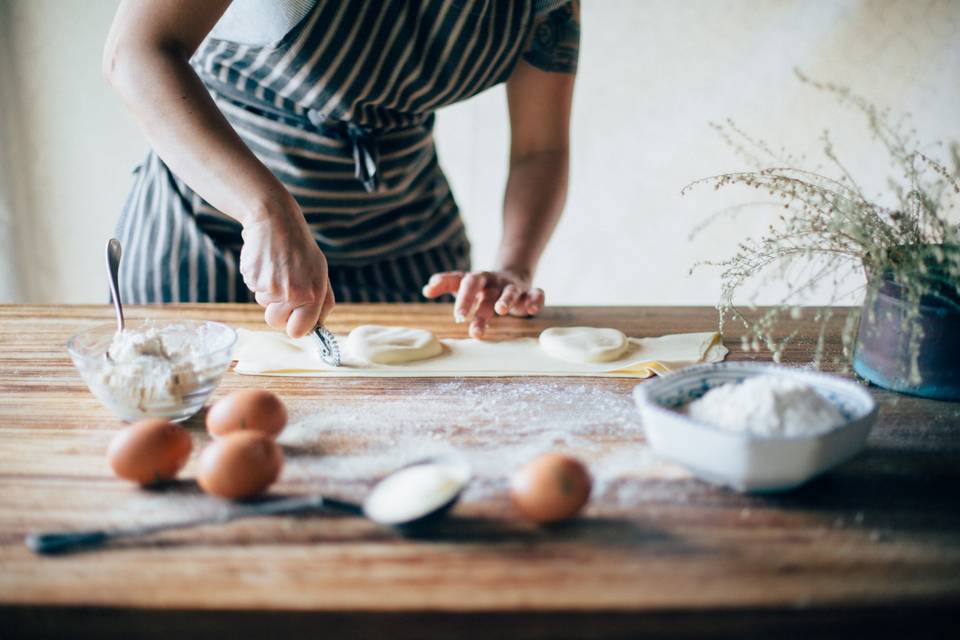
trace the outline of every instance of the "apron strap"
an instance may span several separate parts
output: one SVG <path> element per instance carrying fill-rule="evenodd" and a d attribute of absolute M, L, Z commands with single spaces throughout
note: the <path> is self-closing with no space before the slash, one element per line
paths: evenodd
<path fill-rule="evenodd" d="M 352 153 L 355 165 L 354 172 L 355 177 L 361 182 L 368 193 L 377 192 L 379 185 L 379 146 L 376 138 L 372 131 L 359 126 L 351 122 L 347 124 L 347 133 L 352 145 Z"/>

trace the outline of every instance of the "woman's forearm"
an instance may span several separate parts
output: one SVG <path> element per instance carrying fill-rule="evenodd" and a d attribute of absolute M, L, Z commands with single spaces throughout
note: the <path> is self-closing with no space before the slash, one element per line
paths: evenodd
<path fill-rule="evenodd" d="M 290 208 L 291 197 L 283 186 L 249 149 L 223 116 L 188 62 L 191 51 L 183 51 L 178 45 L 152 42 L 115 25 L 105 52 L 104 74 L 134 115 L 152 146 L 172 171 L 212 206 L 245 224 L 263 215 Z"/>
<path fill-rule="evenodd" d="M 510 271 L 527 278 L 531 278 L 563 210 L 567 192 L 568 172 L 568 150 L 550 150 L 533 153 L 511 159 L 510 170 L 504 197 L 503 230 L 501 242 L 497 257 L 497 268 Z"/>

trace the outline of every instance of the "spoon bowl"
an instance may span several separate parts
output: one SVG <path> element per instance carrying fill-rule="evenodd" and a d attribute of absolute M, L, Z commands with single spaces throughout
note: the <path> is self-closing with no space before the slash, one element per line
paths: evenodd
<path fill-rule="evenodd" d="M 417 528 L 441 517 L 451 510 L 458 501 L 469 482 L 472 475 L 468 465 L 461 459 L 451 456 L 416 461 L 397 470 L 379 481 L 364 501 L 363 510 L 365 516 L 376 523 L 403 529 Z"/>

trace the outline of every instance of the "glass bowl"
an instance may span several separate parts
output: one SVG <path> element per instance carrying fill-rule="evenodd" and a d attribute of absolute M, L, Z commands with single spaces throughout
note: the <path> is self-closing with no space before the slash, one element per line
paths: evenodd
<path fill-rule="evenodd" d="M 123 420 L 133 421 L 148 417 L 159 417 L 179 422 L 188 419 L 202 408 L 229 366 L 237 334 L 232 328 L 217 322 L 190 320 L 165 321 L 135 320 L 127 322 L 125 331 L 135 330 L 156 331 L 169 358 L 147 357 L 128 362 L 119 362 L 107 358 L 106 354 L 116 333 L 116 324 L 100 325 L 78 333 L 68 340 L 67 349 L 74 364 L 93 395 L 108 409 Z"/>

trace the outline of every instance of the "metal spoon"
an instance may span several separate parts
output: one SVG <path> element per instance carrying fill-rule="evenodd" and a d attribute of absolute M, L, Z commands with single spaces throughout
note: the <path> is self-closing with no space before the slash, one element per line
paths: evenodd
<path fill-rule="evenodd" d="M 215 514 L 187 520 L 135 527 L 67 532 L 49 532 L 30 534 L 25 539 L 26 546 L 35 553 L 45 555 L 64 553 L 78 549 L 99 546 L 113 540 L 140 537 L 168 530 L 188 528 L 211 524 L 220 524 L 243 518 L 298 513 L 326 508 L 366 517 L 376 522 L 394 527 L 406 532 L 415 531 L 420 526 L 448 512 L 456 503 L 470 480 L 469 470 L 464 466 L 455 494 L 441 504 L 420 512 L 414 511 L 404 520 L 379 521 L 371 516 L 366 507 L 369 497 L 363 506 L 340 500 L 319 495 L 284 498 L 234 506 Z M 373 489 L 371 496 L 390 479 L 415 466 L 434 464 L 451 464 L 450 459 L 438 458 L 421 461 L 402 467 L 384 478 Z"/>
<path fill-rule="evenodd" d="M 106 263 L 109 279 L 112 301 L 115 309 L 117 322 L 117 328 L 118 334 L 124 330 L 125 325 L 118 283 L 118 275 L 122 251 L 120 242 L 116 238 L 111 238 L 106 245 Z"/>

